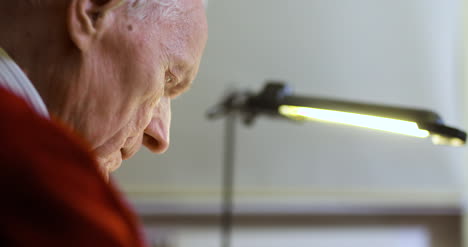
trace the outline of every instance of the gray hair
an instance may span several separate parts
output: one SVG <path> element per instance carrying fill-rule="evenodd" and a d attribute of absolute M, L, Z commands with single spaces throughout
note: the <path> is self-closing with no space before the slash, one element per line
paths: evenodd
<path fill-rule="evenodd" d="M 158 11 L 155 13 L 161 18 L 165 18 L 174 19 L 179 17 L 181 8 L 179 0 L 122 0 L 128 2 L 128 8 L 130 13 L 134 16 L 140 19 L 145 19 L 150 13 L 146 7 L 149 3 L 154 3 L 158 5 Z M 202 0 L 206 9 L 206 5 L 207 7 L 208 0 Z"/>
<path fill-rule="evenodd" d="M 141 19 L 145 19 L 149 14 L 157 14 L 162 17 L 174 17 L 178 15 L 179 5 L 180 0 L 121 0 L 115 7 L 119 7 L 123 5 L 126 5 L 130 14 Z M 56 0 L 20 0 L 20 2 L 24 3 L 31 6 L 37 7 L 46 5 L 55 1 Z M 159 11 L 155 13 L 153 8 L 148 8 L 148 4 L 156 4 Z"/>
<path fill-rule="evenodd" d="M 173 19 L 179 17 L 181 8 L 179 0 L 122 0 L 118 6 L 125 4 L 127 5 L 128 11 L 131 15 L 136 17 L 140 19 L 144 19 L 151 14 L 156 14 L 161 18 L 169 18 Z M 33 6 L 39 6 L 45 4 L 49 2 L 49 0 L 23 0 L 23 2 Z M 154 12 L 154 10 L 149 11 L 147 5 L 152 3 L 158 5 L 158 11 Z M 207 7 L 208 0 L 202 0 L 206 9 L 206 5 Z"/>
<path fill-rule="evenodd" d="M 179 0 L 126 0 L 128 3 L 128 10 L 130 14 L 140 19 L 145 19 L 149 15 L 153 13 L 155 14 L 160 18 L 176 18 L 180 14 Z M 157 11 L 158 12 L 154 13 L 154 10 L 148 11 L 147 4 L 153 3 L 158 5 Z"/>

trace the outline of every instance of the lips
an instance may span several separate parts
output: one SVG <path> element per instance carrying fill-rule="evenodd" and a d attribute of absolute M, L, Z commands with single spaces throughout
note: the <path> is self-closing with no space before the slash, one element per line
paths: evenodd
<path fill-rule="evenodd" d="M 140 137 L 136 136 L 129 137 L 122 143 L 121 141 L 121 148 L 117 149 L 115 143 L 114 145 L 113 152 L 105 154 L 102 150 L 107 150 L 112 149 L 108 146 L 96 148 L 97 157 L 97 161 L 99 165 L 100 169 L 105 177 L 108 178 L 110 173 L 115 171 L 120 167 L 123 160 L 128 159 L 134 155 L 138 150 L 141 145 L 142 140 L 141 134 Z"/>
<path fill-rule="evenodd" d="M 126 160 L 132 157 L 136 152 L 137 151 L 130 151 L 127 149 L 121 148 L 123 149 L 120 149 L 122 160 Z"/>
<path fill-rule="evenodd" d="M 140 135 L 141 136 L 136 136 L 128 138 L 125 142 L 124 146 L 120 149 L 121 157 L 122 155 L 122 160 L 126 160 L 130 158 L 136 154 L 140 148 L 141 146 L 142 140 L 142 136 Z"/>

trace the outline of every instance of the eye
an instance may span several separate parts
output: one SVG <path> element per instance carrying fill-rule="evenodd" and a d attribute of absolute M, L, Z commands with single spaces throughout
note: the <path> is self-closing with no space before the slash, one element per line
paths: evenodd
<path fill-rule="evenodd" d="M 171 84 L 171 86 L 175 86 L 178 82 L 177 76 L 176 78 L 172 73 L 168 72 L 166 73 L 165 82 L 167 84 Z"/>
<path fill-rule="evenodd" d="M 179 85 L 180 82 L 179 79 L 170 72 L 168 71 L 165 76 L 165 87 L 164 85 L 165 91 L 165 95 L 172 97 L 174 95 L 174 91 L 177 91 L 177 89 Z"/>

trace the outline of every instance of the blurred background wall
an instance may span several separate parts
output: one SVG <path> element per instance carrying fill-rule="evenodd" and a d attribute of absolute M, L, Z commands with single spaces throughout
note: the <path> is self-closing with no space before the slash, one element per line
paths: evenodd
<path fill-rule="evenodd" d="M 468 0 L 464 0 L 463 3 L 463 21 L 462 32 L 464 35 L 463 44 L 464 44 L 463 48 L 464 62 L 462 67 L 464 72 L 464 87 L 461 89 L 464 93 L 464 102 L 463 106 L 464 124 L 465 128 L 468 128 L 468 65 L 468 4 Z M 462 196 L 463 220 L 463 246 L 468 246 L 468 209 L 467 205 L 468 193 L 468 149 L 465 148 L 464 162 L 463 162 L 462 166 L 463 173 L 462 171 L 463 177 L 461 178 Z"/>
<path fill-rule="evenodd" d="M 208 6 L 210 36 L 198 78 L 189 92 L 173 102 L 172 144 L 170 150 L 162 156 L 156 156 L 145 150 L 124 165 L 114 176 L 115 181 L 128 196 L 142 215 L 216 214 L 219 208 L 223 143 L 223 121 L 211 122 L 205 118 L 206 110 L 219 101 L 228 89 L 259 91 L 266 80 L 284 80 L 299 94 L 429 109 L 437 111 L 450 126 L 463 127 L 463 98 L 462 0 L 210 0 Z M 299 215 L 372 213 L 377 214 L 416 214 L 453 215 L 461 208 L 460 186 L 463 176 L 463 148 L 456 149 L 431 145 L 430 140 L 418 139 L 350 127 L 319 123 L 297 124 L 260 118 L 252 128 L 237 124 L 236 181 L 236 211 L 240 214 L 263 215 L 294 214 Z M 398 246 L 432 246 L 426 230 L 418 228 L 408 235 L 418 244 L 409 245 L 405 242 Z M 416 220 L 412 225 L 424 225 Z M 331 244 L 321 246 L 340 246 Z"/>

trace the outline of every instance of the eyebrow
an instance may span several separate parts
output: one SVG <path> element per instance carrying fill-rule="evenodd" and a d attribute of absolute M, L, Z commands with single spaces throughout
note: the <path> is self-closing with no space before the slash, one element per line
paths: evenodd
<path fill-rule="evenodd" d="M 169 97 L 174 98 L 178 97 L 179 96 L 190 89 L 191 88 L 193 84 L 193 80 L 190 80 L 186 79 L 181 82 L 173 88 L 170 89 L 169 93 Z"/>
<path fill-rule="evenodd" d="M 198 71 L 197 66 L 194 65 L 194 61 L 190 57 L 182 56 L 177 56 L 175 60 L 177 65 L 175 70 L 172 71 L 173 75 L 179 80 L 178 84 L 169 90 L 169 97 L 176 98 L 191 88 L 194 80 L 196 76 L 196 71 Z"/>

